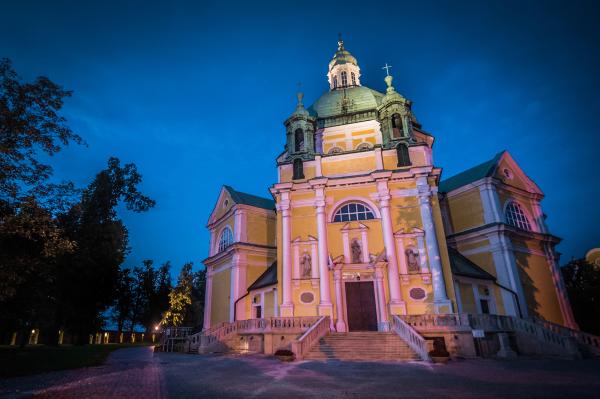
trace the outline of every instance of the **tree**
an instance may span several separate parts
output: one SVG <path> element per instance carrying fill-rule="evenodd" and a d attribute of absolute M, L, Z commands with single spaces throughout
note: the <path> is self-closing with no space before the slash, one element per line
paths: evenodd
<path fill-rule="evenodd" d="M 169 308 L 165 313 L 161 322 L 161 324 L 174 326 L 177 327 L 183 325 L 184 322 L 192 304 L 193 276 L 192 269 L 192 262 L 184 264 L 178 278 L 177 284 L 169 294 Z"/>
<path fill-rule="evenodd" d="M 60 151 L 62 147 L 72 142 L 82 144 L 83 140 L 66 125 L 66 119 L 59 114 L 64 104 L 64 99 L 70 96 L 71 92 L 54 83 L 45 77 L 39 77 L 32 83 L 23 83 L 13 68 L 9 59 L 0 59 L 0 201 L 13 202 L 26 190 L 43 191 L 45 183 L 52 172 L 52 168 L 39 160 L 40 151 L 52 155 Z"/>
<path fill-rule="evenodd" d="M 124 329 L 125 323 L 131 319 L 131 314 L 133 306 L 133 279 L 131 275 L 131 269 L 126 268 L 119 271 L 115 295 L 116 299 L 113 307 L 112 318 L 117 325 L 117 330 L 120 334 Z"/>
<path fill-rule="evenodd" d="M 186 324 L 197 328 L 203 328 L 203 321 L 205 300 L 206 280 L 206 269 L 196 272 L 194 275 L 192 291 L 192 304 L 190 313 Z"/>
<path fill-rule="evenodd" d="M 147 211 L 156 204 L 153 200 L 139 192 L 137 187 L 142 179 L 134 164 L 120 165 L 118 158 L 110 158 L 106 169 L 97 174 L 94 180 L 84 191 L 80 202 L 71 208 L 68 213 L 59 216 L 61 226 L 68 238 L 76 242 L 76 251 L 61 258 L 59 270 L 60 299 L 64 314 L 63 323 L 72 327 L 77 334 L 79 343 L 85 343 L 89 334 L 103 325 L 101 314 L 114 302 L 116 289 L 119 278 L 119 268 L 128 252 L 128 232 L 121 220 L 117 218 L 116 208 L 119 203 L 125 203 L 127 209 L 137 212 Z"/>
<path fill-rule="evenodd" d="M 580 328 L 584 331 L 595 334 L 600 334 L 600 266 L 589 263 L 584 259 L 574 259 L 561 269 L 575 318 Z"/>

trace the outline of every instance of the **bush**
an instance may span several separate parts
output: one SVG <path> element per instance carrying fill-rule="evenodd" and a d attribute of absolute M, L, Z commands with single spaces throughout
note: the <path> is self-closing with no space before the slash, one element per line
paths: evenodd
<path fill-rule="evenodd" d="M 277 356 L 294 356 L 294 353 L 291 351 L 290 350 L 280 349 L 281 350 L 277 350 L 274 355 Z"/>

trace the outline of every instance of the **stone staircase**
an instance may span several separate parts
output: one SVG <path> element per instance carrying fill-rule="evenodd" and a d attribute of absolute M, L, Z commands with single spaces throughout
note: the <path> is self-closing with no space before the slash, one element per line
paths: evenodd
<path fill-rule="evenodd" d="M 341 360 L 374 361 L 388 360 L 403 361 L 421 360 L 417 354 L 395 333 L 391 332 L 351 332 L 347 333 L 330 333 L 319 340 L 310 350 L 304 358 L 308 360 Z"/>

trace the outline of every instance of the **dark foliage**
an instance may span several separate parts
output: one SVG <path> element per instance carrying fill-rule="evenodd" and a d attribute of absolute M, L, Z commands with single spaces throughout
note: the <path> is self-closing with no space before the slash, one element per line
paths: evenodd
<path fill-rule="evenodd" d="M 581 330 L 595 334 L 600 334 L 600 266 L 594 265 L 587 262 L 583 259 L 578 259 L 570 262 L 562 268 L 562 273 L 575 318 Z"/>

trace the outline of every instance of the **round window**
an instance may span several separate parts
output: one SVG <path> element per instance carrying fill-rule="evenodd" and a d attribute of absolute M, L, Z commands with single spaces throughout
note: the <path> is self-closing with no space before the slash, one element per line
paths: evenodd
<path fill-rule="evenodd" d="M 308 304 L 313 302 L 314 300 L 314 294 L 310 292 L 304 292 L 300 295 L 300 299 L 302 303 L 304 303 Z"/>
<path fill-rule="evenodd" d="M 503 171 L 504 176 L 509 179 L 512 179 L 513 177 L 513 175 L 509 168 L 504 168 Z"/>
<path fill-rule="evenodd" d="M 422 300 L 426 297 L 426 293 L 424 289 L 420 288 L 412 288 L 409 292 L 410 297 L 415 300 Z"/>

